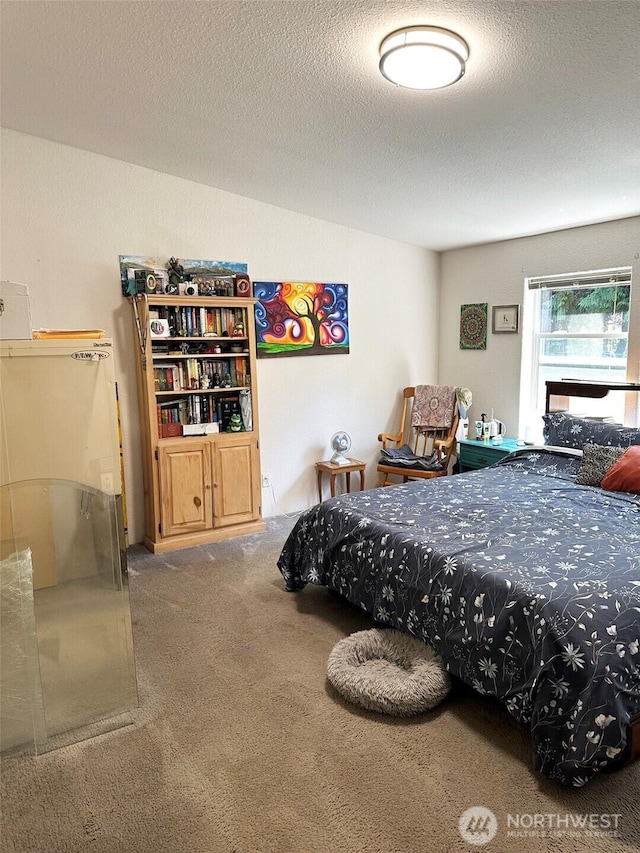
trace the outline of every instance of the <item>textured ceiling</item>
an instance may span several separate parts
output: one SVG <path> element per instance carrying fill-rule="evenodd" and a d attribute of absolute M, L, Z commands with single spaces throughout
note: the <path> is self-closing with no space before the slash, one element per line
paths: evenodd
<path fill-rule="evenodd" d="M 206 184 L 316 217 L 438 250 L 631 216 L 640 212 L 640 2 L 636 0 L 403 0 L 230 0 L 206 2 L 2 2 L 2 122 L 4 126 Z M 396 89 L 377 70 L 379 41 L 391 30 L 419 22 L 451 28 L 464 37 L 471 49 L 466 76 L 453 87 L 431 93 Z"/>

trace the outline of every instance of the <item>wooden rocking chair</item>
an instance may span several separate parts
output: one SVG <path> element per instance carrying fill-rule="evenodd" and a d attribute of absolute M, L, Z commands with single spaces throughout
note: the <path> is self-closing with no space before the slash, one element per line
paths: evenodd
<path fill-rule="evenodd" d="M 390 476 L 402 477 L 402 483 L 414 479 L 428 479 L 447 475 L 450 461 L 456 445 L 456 433 L 459 421 L 457 403 L 452 408 L 450 426 L 441 430 L 425 430 L 412 426 L 412 413 L 416 387 L 405 387 L 403 391 L 403 402 L 399 428 L 396 433 L 382 433 L 377 436 L 384 451 L 408 447 L 416 458 L 417 468 L 406 464 L 393 464 L 381 458 L 376 470 L 382 475 L 380 485 L 387 486 L 394 485 L 393 481 L 389 481 Z"/>

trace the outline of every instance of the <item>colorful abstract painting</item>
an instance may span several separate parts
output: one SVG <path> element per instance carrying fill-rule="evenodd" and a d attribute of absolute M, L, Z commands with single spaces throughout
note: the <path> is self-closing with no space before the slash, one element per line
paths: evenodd
<path fill-rule="evenodd" d="M 487 336 L 488 303 L 477 303 L 473 304 L 461 304 L 460 325 L 460 349 L 486 350 Z"/>
<path fill-rule="evenodd" d="M 255 309 L 257 356 L 261 358 L 298 355 L 345 354 L 349 352 L 348 299 L 348 285 L 341 283 L 278 282 L 256 282 L 254 284 L 254 295 L 258 300 Z"/>

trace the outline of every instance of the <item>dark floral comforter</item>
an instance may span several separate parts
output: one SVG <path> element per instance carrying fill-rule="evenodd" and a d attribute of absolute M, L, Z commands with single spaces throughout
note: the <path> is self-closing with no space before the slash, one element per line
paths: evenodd
<path fill-rule="evenodd" d="M 516 719 L 531 726 L 535 768 L 563 784 L 581 786 L 599 771 L 616 767 L 625 753 L 627 724 L 640 710 L 640 497 L 574 484 L 580 460 L 574 456 L 540 450 L 527 450 L 511 455 L 489 469 L 335 497 L 308 510 L 298 519 L 277 562 L 289 590 L 302 589 L 307 582 L 328 586 L 371 614 L 378 622 L 398 628 L 431 644 L 445 661 L 448 670 L 481 693 L 498 697 Z"/>

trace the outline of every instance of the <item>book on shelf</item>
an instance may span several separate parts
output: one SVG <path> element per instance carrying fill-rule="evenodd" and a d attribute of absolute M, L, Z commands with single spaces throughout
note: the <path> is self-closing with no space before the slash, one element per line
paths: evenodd
<path fill-rule="evenodd" d="M 181 390 L 182 387 L 180 379 L 180 366 L 177 364 L 163 364 L 154 366 L 154 386 L 157 391 L 168 391 Z"/>
<path fill-rule="evenodd" d="M 201 337 L 205 336 L 232 337 L 236 325 L 240 323 L 246 330 L 246 311 L 241 308 L 198 306 L 158 306 L 151 309 L 155 315 L 154 319 L 167 320 L 171 336 Z"/>
<path fill-rule="evenodd" d="M 176 422 L 171 422 L 167 423 L 159 424 L 159 438 L 168 438 L 183 436 L 183 424 Z"/>
<path fill-rule="evenodd" d="M 246 366 L 247 366 L 245 358 L 237 357 L 235 360 L 235 368 L 237 381 L 236 384 L 241 387 L 247 385 L 247 375 Z"/>

